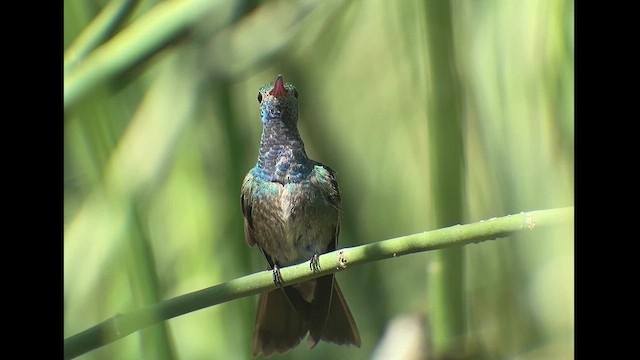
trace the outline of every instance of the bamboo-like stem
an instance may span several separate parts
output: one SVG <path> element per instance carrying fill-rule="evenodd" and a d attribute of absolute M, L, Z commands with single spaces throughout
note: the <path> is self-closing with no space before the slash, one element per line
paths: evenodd
<path fill-rule="evenodd" d="M 281 274 L 286 284 L 291 285 L 368 262 L 397 257 L 408 254 L 476 243 L 508 236 L 520 232 L 526 232 L 561 225 L 573 225 L 574 207 L 561 208 L 533 211 L 486 220 L 466 225 L 458 225 L 431 231 L 413 234 L 354 247 L 339 249 L 319 257 L 320 270 L 316 272 L 311 271 L 308 261 L 287 267 L 281 268 Z M 271 271 L 261 271 L 217 285 L 169 299 L 156 304 L 127 313 L 117 315 L 91 328 L 64 339 L 64 358 L 72 358 L 115 341 L 137 331 L 159 322 L 210 306 L 275 289 Z"/>
<path fill-rule="evenodd" d="M 136 0 L 113 0 L 106 4 L 104 8 L 96 17 L 79 35 L 70 47 L 65 51 L 64 58 L 64 69 L 65 73 L 69 71 L 89 53 L 106 40 L 124 20 L 131 12 L 138 1 Z"/>
<path fill-rule="evenodd" d="M 464 208 L 463 191 L 465 187 L 464 122 L 461 84 L 454 46 L 455 42 L 451 3 L 447 1 L 430 0 L 424 2 L 425 12 L 426 36 L 428 48 L 429 67 L 427 98 L 428 150 L 431 175 L 431 199 L 434 212 L 434 226 L 441 227 L 459 223 L 463 218 Z M 457 341 L 466 331 L 466 311 L 464 291 L 464 273 L 465 253 L 462 247 L 454 247 L 437 253 L 431 261 L 433 265 L 429 269 L 439 269 L 428 274 L 427 291 L 427 303 L 439 310 L 432 314 L 432 350 L 435 357 L 440 357 L 454 347 L 464 354 L 465 344 Z"/>
<path fill-rule="evenodd" d="M 164 44 L 185 31 L 189 26 L 202 17 L 216 9 L 216 5 L 224 7 L 224 2 L 212 2 L 205 0 L 186 0 L 180 1 L 161 2 L 134 23 L 121 31 L 108 41 L 87 54 L 64 74 L 64 107 L 66 108 L 81 96 L 99 83 L 109 79 L 150 55 Z M 221 19 L 219 26 L 225 23 L 226 19 Z"/>

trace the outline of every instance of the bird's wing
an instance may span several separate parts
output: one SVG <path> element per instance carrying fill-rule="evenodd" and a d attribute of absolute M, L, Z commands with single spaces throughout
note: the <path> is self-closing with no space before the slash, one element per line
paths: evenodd
<path fill-rule="evenodd" d="M 334 241 L 330 243 L 327 249 L 327 252 L 333 251 L 337 248 L 338 236 L 340 232 L 340 221 L 342 206 L 341 198 L 335 171 L 328 166 L 319 162 L 315 162 L 317 176 L 316 185 L 321 187 L 324 190 L 323 193 L 328 202 L 335 208 L 337 214 L 336 221 Z"/>
<path fill-rule="evenodd" d="M 244 232 L 246 241 L 249 246 L 253 246 L 256 242 L 253 234 L 252 213 L 252 203 L 251 194 L 253 182 L 253 176 L 250 171 L 244 178 L 241 190 L 241 203 L 242 211 L 244 219 Z"/>

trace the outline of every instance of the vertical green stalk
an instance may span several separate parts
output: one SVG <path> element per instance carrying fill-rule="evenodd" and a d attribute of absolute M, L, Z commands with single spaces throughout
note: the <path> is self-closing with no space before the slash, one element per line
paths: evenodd
<path fill-rule="evenodd" d="M 432 179 L 432 197 L 437 228 L 462 223 L 463 149 L 459 86 L 456 71 L 450 5 L 448 1 L 428 0 L 425 3 L 430 75 L 427 81 L 429 85 L 427 98 L 428 110 L 429 151 Z M 436 356 L 455 350 L 462 351 L 461 342 L 465 329 L 465 315 L 463 299 L 463 248 L 444 249 L 435 253 L 428 280 L 428 305 L 430 312 L 433 347 Z"/>
<path fill-rule="evenodd" d="M 153 250 L 148 238 L 144 233 L 140 217 L 142 212 L 136 205 L 132 205 L 131 216 L 134 220 L 129 229 L 129 239 L 131 258 L 129 277 L 131 284 L 133 296 L 139 307 L 143 307 L 160 302 L 162 298 L 159 277 L 157 273 Z M 176 358 L 167 322 L 160 323 L 140 331 L 140 348 L 144 359 L 157 359 L 170 360 Z"/>

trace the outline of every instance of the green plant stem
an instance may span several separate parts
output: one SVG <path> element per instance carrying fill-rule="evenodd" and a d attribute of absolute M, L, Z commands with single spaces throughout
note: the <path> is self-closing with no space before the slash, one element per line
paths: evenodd
<path fill-rule="evenodd" d="M 227 4 L 221 1 L 194 0 L 161 2 L 142 17 L 108 41 L 90 53 L 81 61 L 64 74 L 64 107 L 66 108 L 96 85 L 122 72 L 156 51 L 207 14 L 215 16 L 215 25 L 222 27 L 230 17 Z"/>
<path fill-rule="evenodd" d="M 451 2 L 447 1 L 431 0 L 424 2 L 425 10 L 425 20 L 429 59 L 428 98 L 428 117 L 429 155 L 431 174 L 431 195 L 434 212 L 435 226 L 440 228 L 461 222 L 463 218 L 463 190 L 465 186 L 464 168 L 465 170 L 463 124 L 460 78 L 458 78 L 456 54 L 454 47 L 455 40 L 453 31 Z M 430 313 L 433 334 L 432 351 L 436 357 L 442 357 L 452 348 L 464 352 L 464 343 L 459 340 L 466 331 L 466 311 L 464 291 L 464 248 L 456 247 L 437 252 L 432 258 L 427 285 L 427 302 L 431 308 L 438 309 Z"/>
<path fill-rule="evenodd" d="M 281 268 L 281 274 L 287 285 L 291 285 L 358 265 L 378 260 L 398 257 L 402 255 L 470 244 L 508 236 L 519 232 L 534 231 L 538 229 L 561 225 L 571 225 L 573 221 L 574 207 L 560 208 L 534 211 L 492 219 L 466 225 L 457 225 L 432 231 L 414 234 L 354 247 L 340 249 L 323 255 L 319 257 L 320 271 L 311 272 L 308 261 L 292 266 Z M 137 331 L 162 321 L 213 305 L 275 289 L 271 271 L 261 271 L 214 286 L 166 300 L 156 304 L 126 313 L 117 315 L 97 325 L 64 340 L 64 358 L 72 358 L 115 341 Z"/>
<path fill-rule="evenodd" d="M 136 0 L 113 0 L 106 4 L 103 10 L 96 17 L 79 35 L 70 47 L 65 51 L 64 58 L 64 71 L 68 72 L 91 51 L 108 38 L 130 13 L 138 1 Z"/>

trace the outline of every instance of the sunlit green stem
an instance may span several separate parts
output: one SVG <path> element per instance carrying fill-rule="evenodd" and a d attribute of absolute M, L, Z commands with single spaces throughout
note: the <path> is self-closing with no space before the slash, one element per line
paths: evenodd
<path fill-rule="evenodd" d="M 464 161 L 463 152 L 465 143 L 463 139 L 462 108 L 454 47 L 453 26 L 451 16 L 451 4 L 447 1 L 430 0 L 425 3 L 430 75 L 428 97 L 428 124 L 430 169 L 433 174 L 431 184 L 432 204 L 435 216 L 435 227 L 441 227 L 461 222 L 463 218 Z M 436 357 L 440 357 L 453 348 L 464 351 L 464 344 L 459 341 L 465 332 L 466 320 L 464 300 L 464 248 L 451 248 L 434 254 L 427 279 L 427 306 L 431 309 L 437 309 L 430 312 L 433 350 Z"/>
<path fill-rule="evenodd" d="M 573 225 L 574 207 L 534 211 L 501 217 L 466 225 L 458 225 L 427 232 L 414 234 L 354 247 L 340 249 L 323 255 L 319 257 L 320 270 L 312 273 L 308 262 L 281 268 L 281 274 L 286 284 L 290 285 L 331 273 L 346 269 L 353 266 L 383 259 L 396 258 L 402 255 L 432 250 L 455 247 L 508 236 L 518 232 L 527 232 L 558 225 Z M 275 289 L 271 271 L 262 271 L 204 289 L 166 300 L 156 304 L 127 313 L 117 315 L 91 328 L 65 339 L 64 344 L 65 358 L 72 358 L 115 341 L 132 333 L 162 321 L 210 306 Z"/>
<path fill-rule="evenodd" d="M 201 0 L 186 0 L 184 1 L 175 1 L 161 2 L 134 23 L 86 56 L 83 60 L 64 74 L 64 104 L 65 108 L 75 101 L 94 86 L 118 74 L 144 59 L 174 38 L 186 31 L 189 26 L 206 14 L 219 14 L 212 11 L 217 6 L 223 7 L 222 2 Z M 228 17 L 225 11 L 221 13 L 219 23 L 221 27 Z"/>
<path fill-rule="evenodd" d="M 131 11 L 138 0 L 113 0 L 106 4 L 103 10 L 96 17 L 78 36 L 70 47 L 65 51 L 64 58 L 64 71 L 67 72 L 71 69 L 90 52 L 110 36 L 113 32 L 122 22 Z"/>

